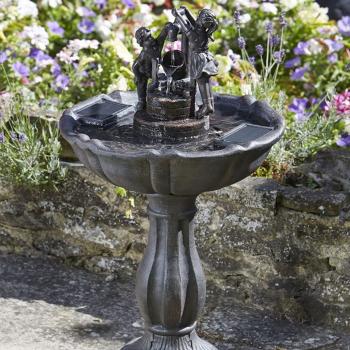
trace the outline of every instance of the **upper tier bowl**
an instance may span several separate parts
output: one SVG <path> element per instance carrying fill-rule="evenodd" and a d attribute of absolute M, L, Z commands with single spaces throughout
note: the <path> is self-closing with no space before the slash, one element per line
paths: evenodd
<path fill-rule="evenodd" d="M 94 102 L 85 102 L 65 111 L 59 123 L 60 129 L 63 136 L 71 145 L 78 158 L 90 170 L 114 184 L 140 193 L 151 194 L 194 195 L 228 186 L 241 180 L 249 175 L 257 169 L 266 157 L 272 146 L 281 138 L 284 128 L 283 118 L 268 106 L 265 102 L 257 101 L 248 96 L 238 97 L 226 95 L 215 95 L 215 115 L 211 120 L 210 135 L 205 141 L 194 141 L 187 144 L 178 144 L 166 145 L 145 143 L 136 136 L 132 138 L 121 135 L 114 141 L 109 130 L 115 130 L 121 125 L 132 125 L 133 111 L 117 120 L 117 124 L 106 128 L 96 125 L 84 126 L 80 116 L 76 112 L 78 106 L 81 111 L 86 106 L 90 109 Z M 116 102 L 131 106 L 135 106 L 137 102 L 136 92 L 115 92 L 109 95 Z"/>

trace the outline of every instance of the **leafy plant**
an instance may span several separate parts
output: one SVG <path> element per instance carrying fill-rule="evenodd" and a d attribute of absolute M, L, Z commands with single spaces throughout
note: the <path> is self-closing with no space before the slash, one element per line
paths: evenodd
<path fill-rule="evenodd" d="M 66 174 L 66 170 L 60 166 L 59 157 L 61 146 L 58 137 L 58 128 L 50 123 L 46 123 L 45 127 L 37 123 L 32 122 L 26 110 L 22 106 L 21 99 L 17 96 L 12 98 L 11 104 L 8 112 L 11 112 L 8 123 L 4 123 L 0 131 L 0 161 L 2 165 L 0 169 L 0 177 L 15 183 L 31 186 L 57 186 L 64 178 Z"/>

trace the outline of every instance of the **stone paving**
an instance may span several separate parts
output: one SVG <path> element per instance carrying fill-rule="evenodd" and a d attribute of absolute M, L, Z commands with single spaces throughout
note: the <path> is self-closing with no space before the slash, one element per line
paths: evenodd
<path fill-rule="evenodd" d="M 0 350 L 119 350 L 125 342 L 142 334 L 141 320 L 135 302 L 133 281 L 116 279 L 111 275 L 99 275 L 64 265 L 51 258 L 33 257 L 0 254 Z M 330 330 L 275 319 L 270 315 L 251 309 L 233 306 L 230 300 L 222 297 L 209 288 L 207 308 L 200 325 L 200 334 L 217 345 L 219 350 L 307 350 L 316 349 L 333 350 L 337 349 L 350 350 L 350 334 L 340 334 Z"/>

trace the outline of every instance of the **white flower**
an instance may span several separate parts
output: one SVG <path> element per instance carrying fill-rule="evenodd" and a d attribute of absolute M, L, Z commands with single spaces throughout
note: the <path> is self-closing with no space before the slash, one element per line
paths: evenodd
<path fill-rule="evenodd" d="M 154 0 L 153 2 L 156 6 L 160 6 L 164 5 L 165 1 L 166 0 Z"/>
<path fill-rule="evenodd" d="M 24 99 L 25 101 L 30 102 L 36 101 L 36 97 L 34 92 L 30 89 L 25 86 L 22 85 L 19 92 Z"/>
<path fill-rule="evenodd" d="M 109 18 L 109 22 L 110 22 L 112 26 L 115 26 L 121 23 L 122 19 L 122 17 L 118 17 L 116 14 L 112 14 Z"/>
<path fill-rule="evenodd" d="M 244 24 L 248 23 L 251 19 L 251 15 L 247 13 L 245 13 L 241 15 L 240 17 L 240 21 L 243 25 Z"/>
<path fill-rule="evenodd" d="M 326 8 L 320 7 L 315 1 L 315 3 L 308 4 L 310 5 L 304 7 L 299 11 L 299 15 L 298 16 L 301 20 L 302 21 L 307 24 L 318 23 L 325 23 L 329 21 L 328 12 L 328 8 Z"/>
<path fill-rule="evenodd" d="M 98 17 L 95 23 L 97 32 L 101 37 L 104 41 L 105 40 L 109 39 L 111 35 L 111 31 L 112 25 L 110 21 L 106 20 L 104 20 L 103 16 L 98 16 Z"/>
<path fill-rule="evenodd" d="M 75 52 L 78 52 L 83 49 L 97 49 L 99 45 L 99 42 L 96 40 L 78 39 L 73 39 L 75 40 L 70 40 L 68 46 L 69 49 Z"/>
<path fill-rule="evenodd" d="M 43 78 L 39 76 L 35 76 L 34 80 L 33 81 L 34 84 L 41 83 L 43 80 Z"/>
<path fill-rule="evenodd" d="M 164 9 L 163 12 L 167 18 L 168 22 L 174 22 L 175 20 L 175 18 L 173 14 L 172 15 L 172 10 L 168 9 Z"/>
<path fill-rule="evenodd" d="M 33 2 L 29 0 L 18 0 L 17 10 L 18 12 L 19 18 L 30 17 L 37 17 L 38 13 L 38 9 L 36 4 Z"/>
<path fill-rule="evenodd" d="M 85 49 L 97 49 L 100 43 L 96 40 L 79 39 L 69 40 L 68 46 L 61 50 L 57 55 L 57 56 L 61 61 L 65 63 L 70 64 L 79 60 L 79 56 L 78 54 L 80 50 Z"/>
<path fill-rule="evenodd" d="M 117 37 L 116 37 L 108 43 L 114 48 L 115 52 L 115 53 L 120 59 L 126 63 L 131 63 L 133 60 L 133 56 L 125 45 L 122 40 L 121 40 Z"/>
<path fill-rule="evenodd" d="M 320 34 L 327 35 L 333 35 L 339 33 L 338 27 L 334 25 L 326 25 L 328 26 L 320 27 L 317 29 Z"/>
<path fill-rule="evenodd" d="M 275 15 L 278 13 L 278 10 L 275 4 L 271 3 L 264 2 L 261 6 L 262 11 L 267 13 L 271 13 Z"/>
<path fill-rule="evenodd" d="M 29 55 L 31 48 L 31 44 L 25 41 L 20 41 L 18 44 L 17 48 L 19 49 L 19 53 L 24 56 L 25 56 Z"/>
<path fill-rule="evenodd" d="M 112 84 L 108 86 L 107 91 L 107 93 L 110 93 L 117 90 L 120 91 L 126 91 L 128 90 L 128 86 L 126 78 L 122 75 L 120 76 L 119 76 L 115 83 Z"/>
<path fill-rule="evenodd" d="M 258 8 L 259 6 L 259 4 L 254 0 L 236 0 L 235 3 L 235 4 L 239 9 L 239 7 L 254 8 Z"/>
<path fill-rule="evenodd" d="M 0 3 L 0 9 L 5 8 L 7 8 L 11 6 L 12 4 L 12 0 L 2 0 Z"/>
<path fill-rule="evenodd" d="M 319 41 L 315 39 L 311 39 L 307 41 L 308 45 L 308 49 L 307 50 L 310 55 L 316 55 L 322 52 L 323 51 L 323 47 Z"/>
<path fill-rule="evenodd" d="M 74 62 L 79 60 L 79 56 L 75 53 L 69 50 L 67 49 L 69 48 L 63 48 L 57 55 L 58 59 L 63 62 L 67 64 L 70 64 Z"/>
<path fill-rule="evenodd" d="M 33 26 L 26 26 L 23 31 L 22 34 L 24 38 L 26 38 L 30 39 L 31 44 L 35 47 L 44 51 L 49 43 L 49 38 L 48 34 L 44 28 L 40 26 L 36 25 L 31 25 Z"/>
<path fill-rule="evenodd" d="M 287 11 L 292 9 L 296 7 L 300 4 L 302 4 L 306 1 L 302 0 L 280 0 L 280 4 L 283 9 Z"/>
<path fill-rule="evenodd" d="M 153 17 L 154 18 L 151 12 L 151 8 L 150 6 L 145 4 L 141 4 L 140 7 L 140 11 L 134 14 L 133 16 L 133 20 L 138 23 L 139 26 L 143 26 L 147 27 L 151 25 L 153 21 Z"/>
<path fill-rule="evenodd" d="M 60 5 L 62 4 L 62 0 L 42 0 L 43 7 L 44 6 L 54 8 L 55 8 Z"/>
<path fill-rule="evenodd" d="M 235 69 L 239 69 L 240 65 L 241 56 L 238 54 L 234 53 L 232 49 L 229 49 L 227 55 L 229 57 L 231 65 L 230 70 L 233 68 Z"/>

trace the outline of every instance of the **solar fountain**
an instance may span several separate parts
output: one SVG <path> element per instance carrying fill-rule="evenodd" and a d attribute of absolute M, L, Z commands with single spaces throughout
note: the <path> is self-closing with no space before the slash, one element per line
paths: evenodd
<path fill-rule="evenodd" d="M 136 294 L 145 325 L 145 332 L 143 336 L 124 346 L 122 350 L 215 350 L 215 347 L 197 335 L 196 325 L 205 304 L 206 284 L 194 237 L 194 218 L 196 213 L 195 198 L 203 192 L 216 190 L 238 182 L 252 173 L 264 160 L 272 147 L 282 135 L 284 127 L 282 118 L 264 102 L 255 100 L 248 96 L 214 95 L 211 90 L 210 78 L 218 73 L 217 63 L 208 49 L 208 44 L 218 25 L 215 15 L 209 10 L 202 10 L 196 20 L 184 6 L 174 11 L 175 21 L 166 25 L 156 39 L 149 30 L 143 27 L 136 32 L 136 37 L 143 50 L 133 65 L 138 92 L 125 92 L 117 91 L 108 95 L 103 94 L 83 102 L 65 111 L 60 121 L 61 133 L 87 168 L 113 184 L 147 195 L 150 226 L 148 245 L 137 273 Z M 166 40 L 173 42 L 181 36 L 181 50 L 171 50 L 163 54 L 163 47 Z"/>

